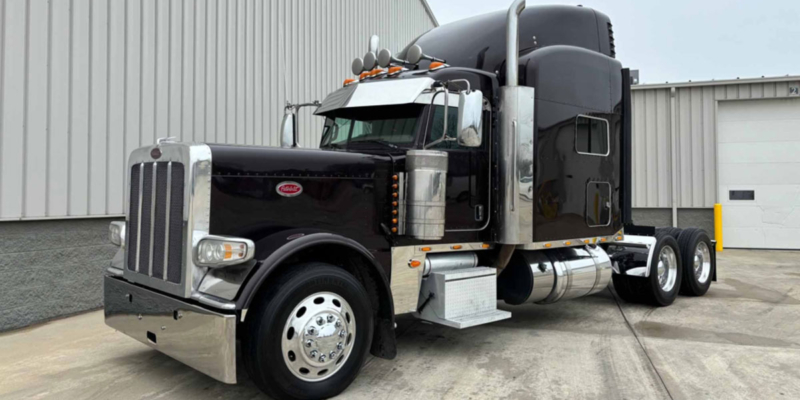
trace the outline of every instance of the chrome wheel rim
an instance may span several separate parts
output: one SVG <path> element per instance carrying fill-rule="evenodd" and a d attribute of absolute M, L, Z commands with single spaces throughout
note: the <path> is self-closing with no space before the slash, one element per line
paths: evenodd
<path fill-rule="evenodd" d="M 657 268 L 659 285 L 663 291 L 668 292 L 674 288 L 677 278 L 677 259 L 676 254 L 672 247 L 666 246 L 660 250 Z"/>
<path fill-rule="evenodd" d="M 701 241 L 697 246 L 694 253 L 694 258 L 693 262 L 694 274 L 698 283 L 703 284 L 709 279 L 711 268 L 711 259 L 709 247 L 705 242 Z"/>
<path fill-rule="evenodd" d="M 283 332 L 281 348 L 286 365 L 293 375 L 304 381 L 317 382 L 328 379 L 338 372 L 352 352 L 356 331 L 356 322 L 352 307 L 340 296 L 331 292 L 320 292 L 307 297 L 295 307 L 286 322 Z"/>

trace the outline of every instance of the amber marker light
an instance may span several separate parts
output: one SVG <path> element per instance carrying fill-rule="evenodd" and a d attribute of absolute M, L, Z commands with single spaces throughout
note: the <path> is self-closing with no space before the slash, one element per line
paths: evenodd
<path fill-rule="evenodd" d="M 397 201 L 393 201 L 392 204 L 395 208 L 396 207 L 398 206 L 398 202 Z"/>
<path fill-rule="evenodd" d="M 618 236 L 617 235 L 616 240 L 619 241 L 623 240 L 623 236 Z"/>
<path fill-rule="evenodd" d="M 396 181 L 399 179 L 398 175 L 393 175 L 392 178 L 395 182 Z"/>
<path fill-rule="evenodd" d="M 462 245 L 454 245 L 450 247 L 454 250 L 458 250 L 462 249 Z"/>
<path fill-rule="evenodd" d="M 547 243 L 543 246 L 546 248 L 550 248 L 552 245 L 549 243 Z"/>
<path fill-rule="evenodd" d="M 399 197 L 398 196 L 398 192 L 397 194 L 396 192 L 391 195 L 395 198 Z"/>
<path fill-rule="evenodd" d="M 343 83 L 343 86 L 347 86 L 348 85 L 356 82 L 356 79 L 348 78 L 350 79 L 345 79 Z"/>
<path fill-rule="evenodd" d="M 431 251 L 431 247 L 422 247 L 420 250 L 424 252 L 428 252 Z"/>
<path fill-rule="evenodd" d="M 419 267 L 422 263 L 420 261 L 416 260 L 411 260 L 409 261 L 409 265 L 411 268 L 415 268 Z"/>
<path fill-rule="evenodd" d="M 392 213 L 393 215 L 397 215 L 398 213 L 398 211 L 397 210 L 393 210 Z"/>
<path fill-rule="evenodd" d="M 394 189 L 398 189 L 398 184 L 393 184 L 392 187 Z"/>
<path fill-rule="evenodd" d="M 607 238 L 601 238 L 600 241 L 602 242 L 606 242 L 607 240 Z"/>
<path fill-rule="evenodd" d="M 566 242 L 563 243 L 568 246 L 572 244 L 570 241 L 566 241 Z"/>
<path fill-rule="evenodd" d="M 388 74 L 390 75 L 394 75 L 400 73 L 403 69 L 404 68 L 399 66 L 389 67 Z"/>
<path fill-rule="evenodd" d="M 589 239 L 585 239 L 584 242 L 584 243 L 589 244 L 590 242 L 590 240 Z"/>
<path fill-rule="evenodd" d="M 394 228 L 391 228 L 392 233 L 396 233 L 397 232 L 397 228 L 396 227 L 392 227 Z"/>
<path fill-rule="evenodd" d="M 360 74 L 359 77 L 360 80 L 363 80 L 369 76 L 369 72 L 364 72 Z"/>
<path fill-rule="evenodd" d="M 482 248 L 487 249 L 491 247 L 490 244 L 488 244 L 484 243 L 483 245 L 482 243 Z"/>
<path fill-rule="evenodd" d="M 432 62 L 429 66 L 429 70 L 431 71 L 436 70 L 442 68 L 446 66 L 447 65 L 441 62 Z"/>

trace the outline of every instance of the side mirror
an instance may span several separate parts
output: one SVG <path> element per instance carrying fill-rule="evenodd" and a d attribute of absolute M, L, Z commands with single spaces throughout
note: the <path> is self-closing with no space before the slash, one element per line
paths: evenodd
<path fill-rule="evenodd" d="M 298 147 L 295 139 L 296 125 L 297 127 L 296 115 L 293 109 L 287 107 L 282 121 L 281 128 L 281 148 L 291 148 Z"/>
<path fill-rule="evenodd" d="M 482 126 L 483 100 L 482 91 L 475 90 L 468 93 L 465 91 L 459 92 L 459 97 L 457 141 L 460 146 L 469 147 L 480 147 L 482 143 Z"/>

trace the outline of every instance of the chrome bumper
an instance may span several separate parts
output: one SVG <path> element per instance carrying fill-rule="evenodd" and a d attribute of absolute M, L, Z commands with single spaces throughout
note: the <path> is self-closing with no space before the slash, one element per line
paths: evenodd
<path fill-rule="evenodd" d="M 107 325 L 219 381 L 232 384 L 236 383 L 236 315 L 222 314 L 163 295 L 131 284 L 117 278 L 106 276 L 104 282 L 105 321 Z"/>

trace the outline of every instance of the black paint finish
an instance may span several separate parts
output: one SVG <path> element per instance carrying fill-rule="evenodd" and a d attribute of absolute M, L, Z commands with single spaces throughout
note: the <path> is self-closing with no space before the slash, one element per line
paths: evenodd
<path fill-rule="evenodd" d="M 450 65 L 481 70 L 492 73 L 499 72 L 501 84 L 505 84 L 504 72 L 506 36 L 506 11 L 499 11 L 459 21 L 435 28 L 425 33 L 410 43 L 420 45 L 424 53 L 447 61 Z M 608 56 L 612 55 L 609 17 L 590 8 L 573 6 L 534 6 L 525 8 L 519 19 L 519 48 L 522 55 L 535 50 L 557 45 L 565 45 L 582 48 Z M 429 62 L 424 60 L 418 64 L 418 69 L 428 69 Z M 397 55 L 404 60 L 408 47 Z"/>

